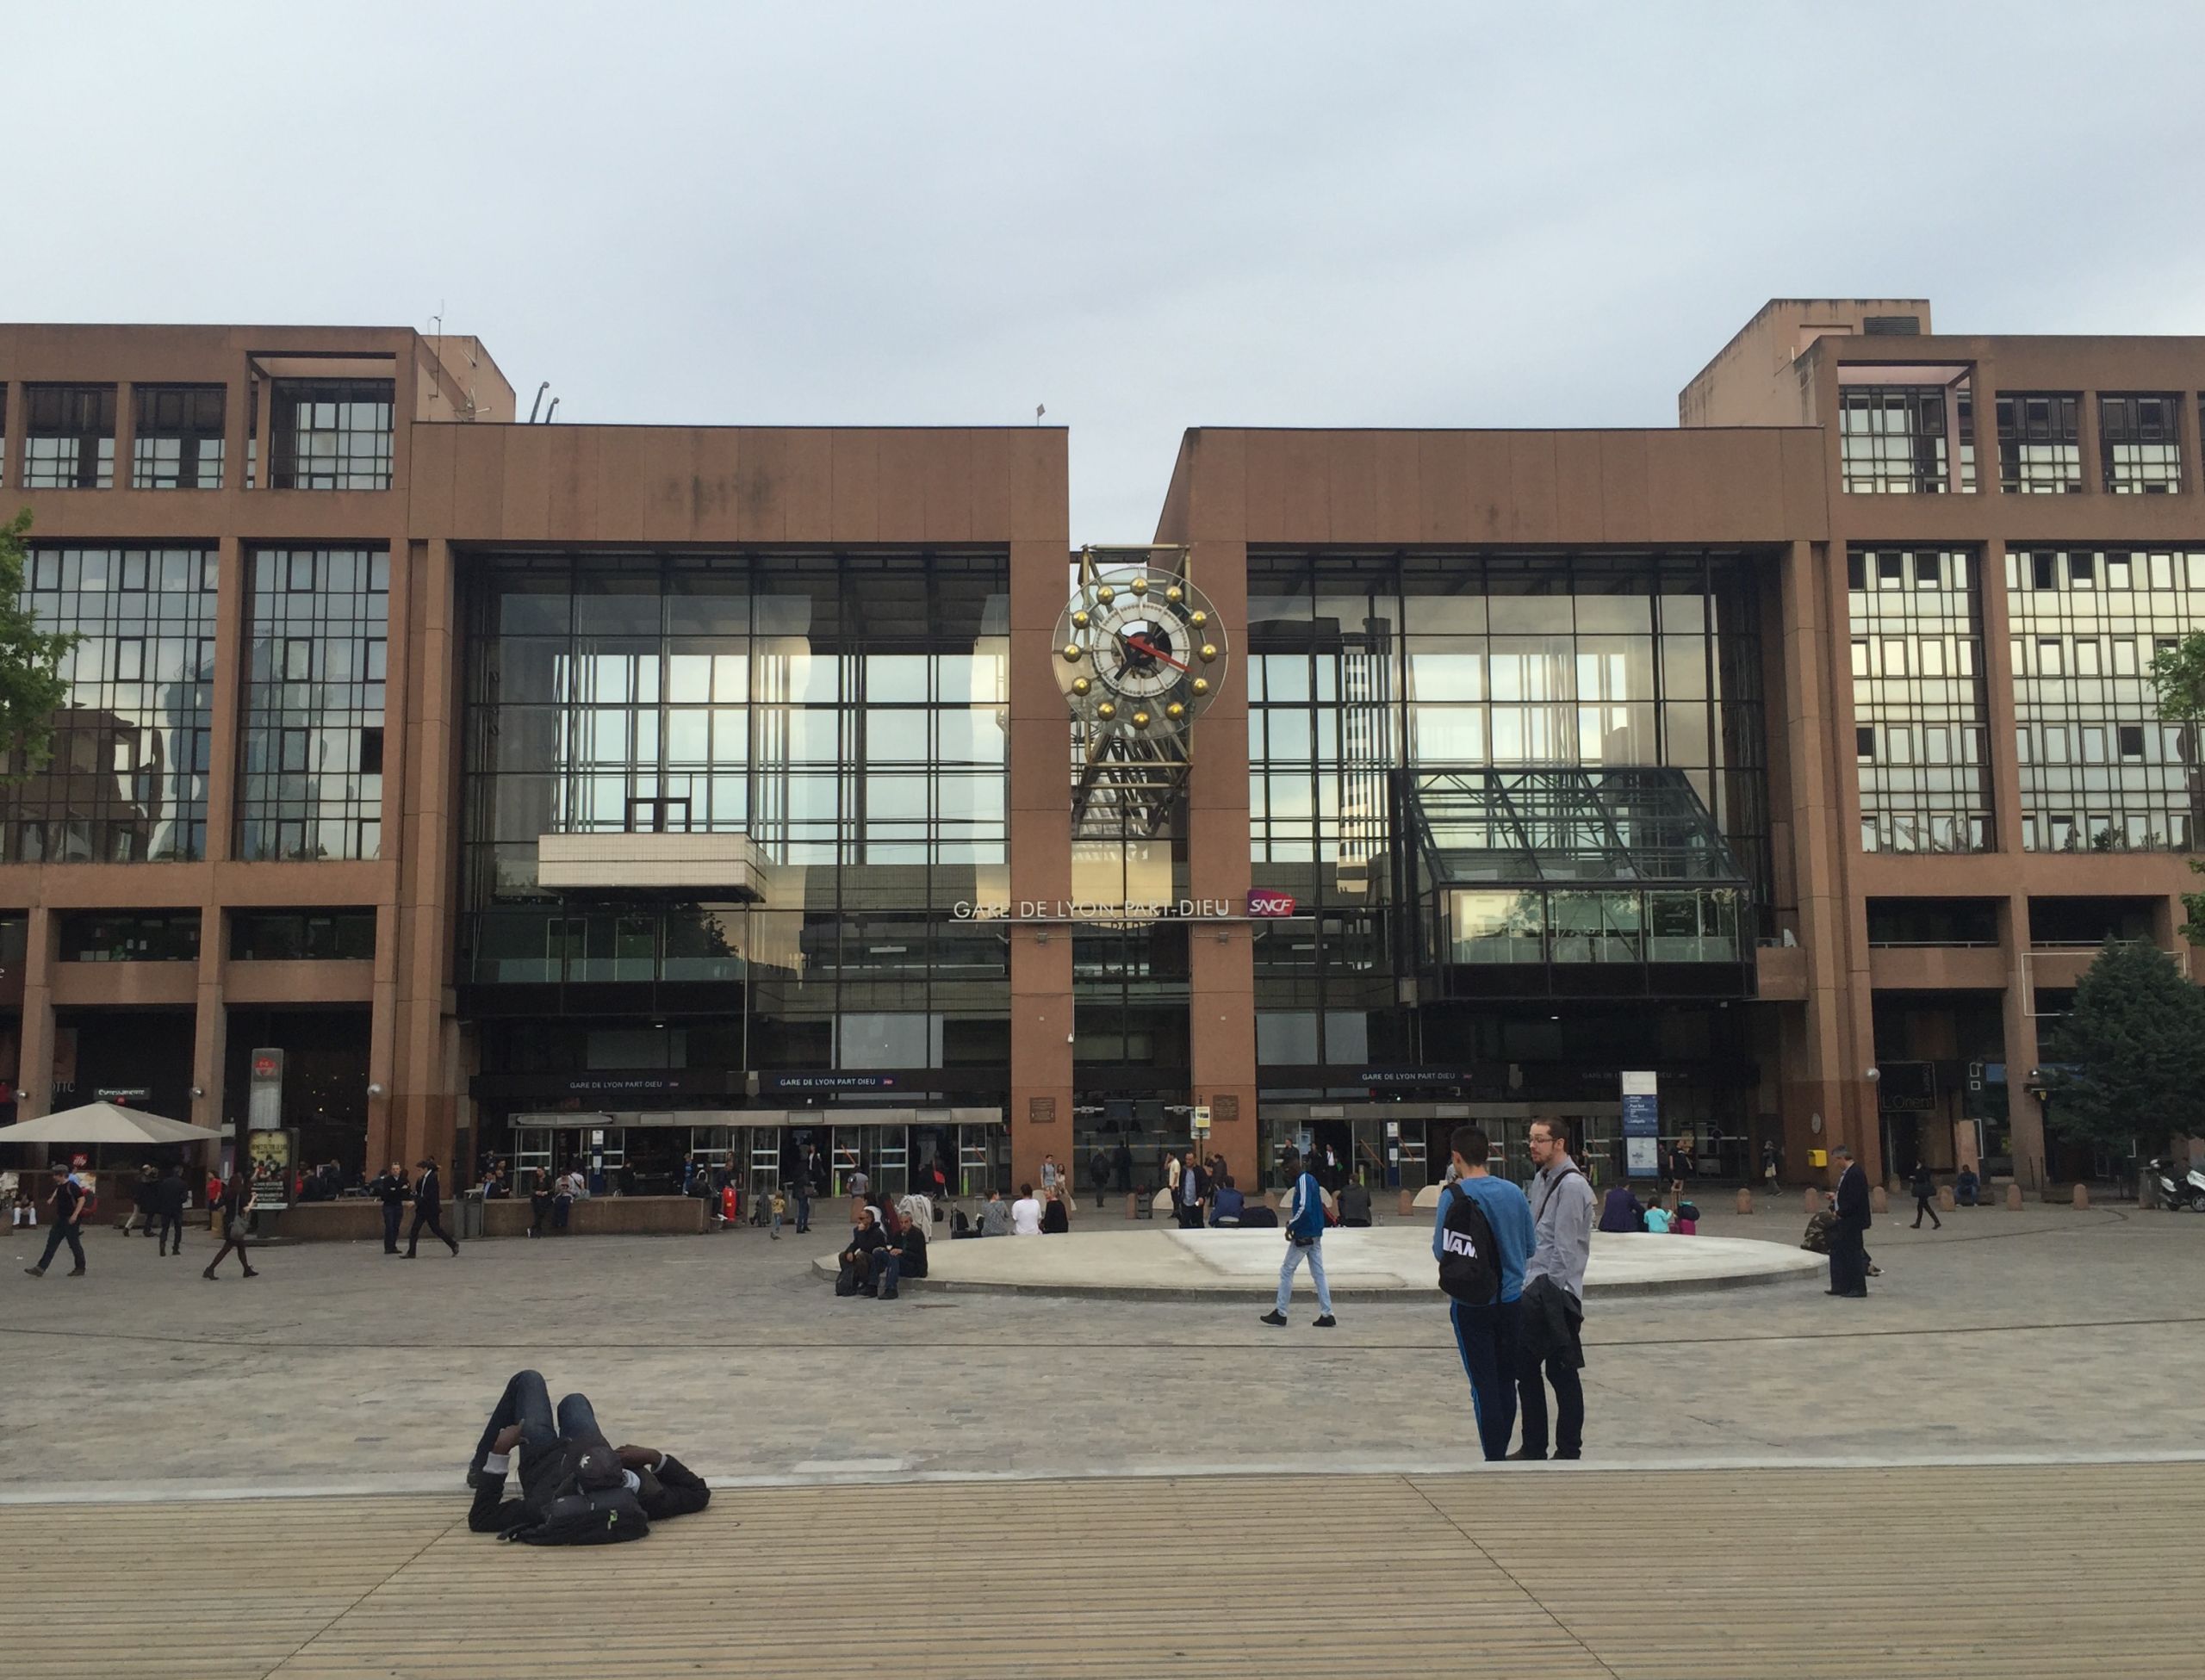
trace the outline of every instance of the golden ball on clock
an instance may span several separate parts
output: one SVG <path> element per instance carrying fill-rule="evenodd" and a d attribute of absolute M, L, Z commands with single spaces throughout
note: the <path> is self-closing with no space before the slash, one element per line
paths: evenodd
<path fill-rule="evenodd" d="M 1077 643 L 1066 643 L 1061 651 L 1061 656 L 1066 662 L 1076 663 L 1083 658 L 1083 650 Z"/>
<path fill-rule="evenodd" d="M 1113 720 L 1116 715 L 1116 708 L 1114 703 L 1107 700 L 1101 703 L 1097 709 L 1097 716 L 1104 721 Z"/>
<path fill-rule="evenodd" d="M 1131 581 L 1129 586 L 1135 596 L 1145 596 L 1149 587 L 1147 580 L 1144 577 L 1137 577 Z"/>
<path fill-rule="evenodd" d="M 1210 690 L 1209 680 L 1204 678 L 1196 678 L 1191 685 L 1193 691 L 1197 697 L 1207 695 Z"/>
<path fill-rule="evenodd" d="M 1090 679 L 1084 677 L 1080 677 L 1074 679 L 1071 686 L 1073 693 L 1079 696 L 1085 696 L 1090 691 L 1092 685 Z"/>
<path fill-rule="evenodd" d="M 1218 649 L 1214 643 L 1205 643 L 1199 648 L 1199 655 L 1205 662 L 1214 660 L 1218 654 Z"/>

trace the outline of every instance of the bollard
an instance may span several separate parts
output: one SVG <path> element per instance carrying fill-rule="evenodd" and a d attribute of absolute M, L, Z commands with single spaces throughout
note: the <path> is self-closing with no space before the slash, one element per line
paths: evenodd
<path fill-rule="evenodd" d="M 1812 1187 L 1807 1187 L 1803 1194 L 1804 1211 L 1811 1216 L 1823 1210 L 1823 1193 Z"/>
<path fill-rule="evenodd" d="M 1126 1194 L 1124 1210 L 1125 1217 L 1129 1220 L 1138 1219 L 1138 1198 L 1135 1193 L 1129 1192 Z"/>
<path fill-rule="evenodd" d="M 1742 1188 L 1737 1191 L 1736 1200 L 1736 1210 L 1738 1214 L 1747 1215 L 1754 1212 L 1753 1195 L 1750 1188 Z"/>
<path fill-rule="evenodd" d="M 1955 1211 L 1956 1203 L 1953 1193 L 1948 1187 L 1940 1187 L 1936 1193 L 1935 1203 L 1941 1212 L 1949 1212 Z"/>
<path fill-rule="evenodd" d="M 2023 1196 L 2019 1182 L 2009 1182 L 2004 1204 L 2009 1211 L 2021 1211 L 2023 1206 Z"/>
<path fill-rule="evenodd" d="M 1415 1192 L 1411 1188 L 1404 1185 L 1399 1191 L 1399 1215 L 1405 1219 L 1413 1216 L 1415 1211 L 1413 1205 Z"/>
<path fill-rule="evenodd" d="M 1873 1215 L 1887 1214 L 1889 1211 L 1889 1196 L 1884 1187 L 1879 1184 L 1871 1187 L 1871 1211 Z"/>
<path fill-rule="evenodd" d="M 2078 1209 L 2087 1209 L 2091 1206 L 2087 1185 L 2078 1181 L 2072 1187 L 2072 1206 Z"/>

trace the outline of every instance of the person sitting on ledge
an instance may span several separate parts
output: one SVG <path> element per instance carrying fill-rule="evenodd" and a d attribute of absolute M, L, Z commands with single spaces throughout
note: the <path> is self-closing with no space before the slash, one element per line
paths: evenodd
<path fill-rule="evenodd" d="M 1605 1197 L 1597 1227 L 1599 1231 L 1606 1232 L 1640 1232 L 1647 1229 L 1644 1210 L 1629 1187 L 1621 1184 L 1612 1187 Z"/>
<path fill-rule="evenodd" d="M 892 1261 L 885 1266 L 879 1257 L 887 1240 L 873 1207 L 861 1202 L 854 1207 L 851 1242 L 839 1256 L 841 1272 L 853 1282 L 852 1293 L 874 1294 L 877 1275 L 892 1271 Z"/>
<path fill-rule="evenodd" d="M 1342 1227 L 1367 1228 L 1372 1224 L 1370 1193 L 1363 1179 L 1359 1175 L 1343 1185 L 1336 1199 Z"/>
<path fill-rule="evenodd" d="M 649 1523 L 701 1510 L 710 1503 L 706 1482 L 663 1451 L 631 1445 L 612 1449 L 598 1427 L 590 1402 L 579 1392 L 563 1398 L 554 1414 L 543 1378 L 535 1370 L 522 1370 L 510 1378 L 482 1432 L 466 1479 L 475 1492 L 469 1517 L 469 1530 L 543 1544 L 602 1543 L 606 1531 L 630 1530 L 622 1538 L 647 1534 Z M 517 1448 L 521 1454 L 519 1496 L 504 1497 L 512 1454 Z"/>
<path fill-rule="evenodd" d="M 1245 1207 L 1245 1195 L 1238 1190 L 1231 1176 L 1224 1175 L 1220 1177 L 1213 1200 L 1210 1222 L 1213 1227 L 1239 1227 Z"/>
<path fill-rule="evenodd" d="M 1956 1205 L 1963 1206 L 1974 1206 L 1978 1205 L 1981 1189 L 1981 1182 L 1974 1166 L 1964 1164 L 1954 1178 L 1953 1191 Z"/>

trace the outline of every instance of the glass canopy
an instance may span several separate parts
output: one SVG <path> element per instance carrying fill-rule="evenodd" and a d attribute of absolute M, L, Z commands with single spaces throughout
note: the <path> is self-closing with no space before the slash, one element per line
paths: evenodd
<path fill-rule="evenodd" d="M 1715 822 L 1681 771 L 1671 768 L 1548 766 L 1528 768 L 1469 768 L 1415 774 L 1408 789 L 1408 816 L 1435 887 L 1479 883 L 1527 885 L 1575 883 L 1680 883 L 1744 887 L 1747 877 Z"/>

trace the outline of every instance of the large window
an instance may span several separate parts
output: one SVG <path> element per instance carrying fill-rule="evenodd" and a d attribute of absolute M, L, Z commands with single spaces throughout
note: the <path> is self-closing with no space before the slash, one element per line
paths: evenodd
<path fill-rule="evenodd" d="M 109 488 L 114 483 L 116 390 L 113 385 L 43 385 L 27 386 L 23 475 L 25 488 Z"/>
<path fill-rule="evenodd" d="M 230 914 L 229 955 L 233 961 L 299 960 L 365 960 L 375 955 L 376 913 L 370 908 L 235 910 Z"/>
<path fill-rule="evenodd" d="M 220 386 L 142 385 L 133 387 L 134 425 L 132 487 L 138 489 L 220 489 L 223 481 L 225 388 Z"/>
<path fill-rule="evenodd" d="M 271 426 L 276 438 L 273 487 L 315 490 L 379 490 L 389 488 L 392 475 L 394 382 L 388 380 L 278 379 L 273 384 Z"/>
<path fill-rule="evenodd" d="M 2083 490 L 2079 422 L 2080 396 L 2075 394 L 2020 393 L 2002 394 L 1996 400 L 2001 488 L 2006 493 L 2078 493 Z"/>
<path fill-rule="evenodd" d="M 196 548 L 112 548 L 39 545 L 29 552 L 24 602 L 44 629 L 81 638 L 60 664 L 69 696 L 55 718 L 51 754 L 41 765 L 0 765 L 0 774 L 22 777 L 0 785 L 0 858 L 10 861 L 139 862 L 197 859 L 204 855 L 213 704 L 217 568 L 214 551 Z"/>
<path fill-rule="evenodd" d="M 2106 394 L 2100 397 L 2101 437 L 2105 489 L 2111 493 L 2171 493 L 2181 488 L 2182 466 L 2179 432 L 2180 398 L 2169 394 Z"/>
<path fill-rule="evenodd" d="M 282 548 L 252 551 L 250 645 L 239 809 L 240 855 L 248 859 L 371 859 L 381 855 L 389 557 L 382 549 L 363 548 Z"/>
<path fill-rule="evenodd" d="M 2006 561 L 2025 850 L 2059 852 L 2189 849 L 2195 844 L 2190 779 L 2182 730 L 2160 722 L 2147 673 L 2152 654 L 2205 624 L 2205 551 L 2010 550 Z"/>
<path fill-rule="evenodd" d="M 740 985 L 730 1060 L 760 1069 L 1002 1068 L 1007 1059 L 1008 947 L 999 924 L 969 918 L 972 905 L 999 902 L 1006 854 L 1007 564 L 984 554 L 512 557 L 483 564 L 469 608 L 465 747 L 466 976 L 476 983 Z M 761 903 L 562 905 L 537 890 L 537 841 L 544 834 L 620 830 L 745 834 L 767 863 Z"/>
<path fill-rule="evenodd" d="M 1947 386 L 1855 385 L 1842 388 L 1839 401 L 1842 482 L 1847 492 L 1880 493 L 1942 493 L 1949 490 Z"/>
<path fill-rule="evenodd" d="M 202 917 L 196 910 L 77 913 L 60 918 L 57 941 L 58 955 L 63 962 L 196 962 L 199 957 Z"/>
<path fill-rule="evenodd" d="M 1848 612 L 1862 847 L 1868 852 L 1976 852 L 1992 845 L 1976 555 L 1962 550 L 1854 549 L 1848 556 Z"/>

